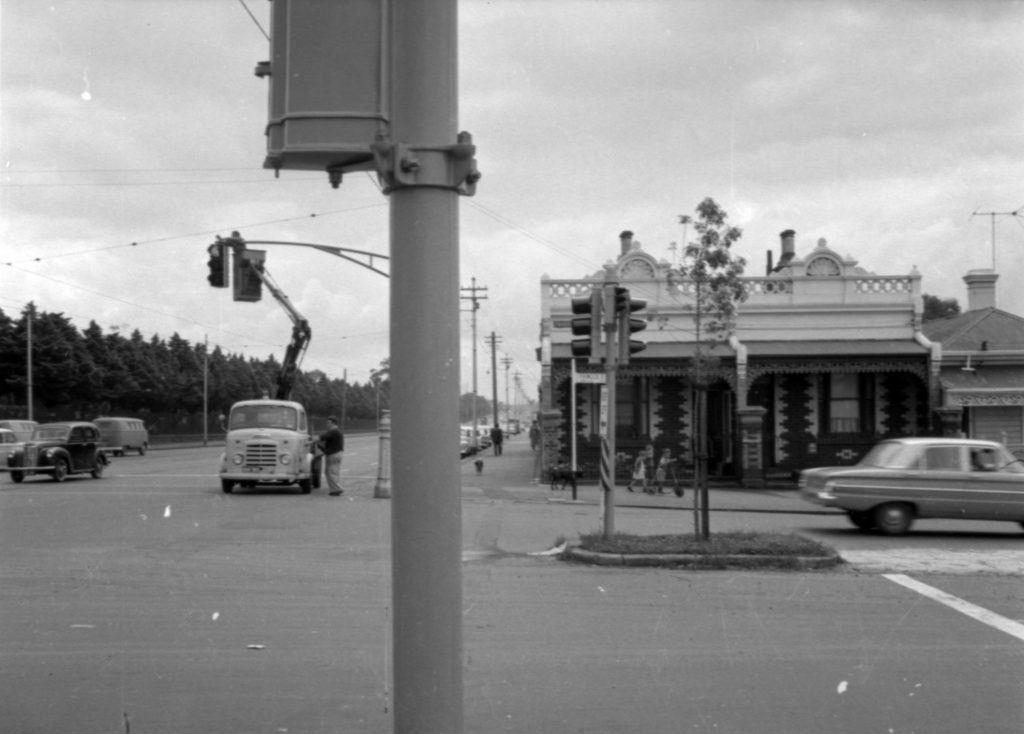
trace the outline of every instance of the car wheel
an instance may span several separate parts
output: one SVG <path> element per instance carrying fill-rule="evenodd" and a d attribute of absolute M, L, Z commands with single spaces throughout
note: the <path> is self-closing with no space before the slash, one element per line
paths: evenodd
<path fill-rule="evenodd" d="M 63 482 L 68 474 L 68 465 L 66 460 L 62 458 L 57 458 L 54 462 L 54 466 L 52 474 L 53 480 L 56 482 Z"/>
<path fill-rule="evenodd" d="M 870 531 L 875 527 L 875 523 L 871 513 L 863 511 L 851 511 L 848 512 L 848 516 L 853 525 L 863 531 Z"/>
<path fill-rule="evenodd" d="M 91 476 L 96 479 L 98 479 L 102 477 L 103 472 L 105 464 L 101 456 L 97 455 L 95 462 L 94 467 L 91 472 Z"/>
<path fill-rule="evenodd" d="M 875 508 L 873 515 L 876 527 L 885 535 L 902 535 L 908 531 L 913 521 L 913 512 L 911 506 L 904 503 L 887 503 Z"/>
<path fill-rule="evenodd" d="M 21 483 L 24 478 L 24 473 L 20 471 L 10 471 L 10 477 L 14 483 Z"/>
<path fill-rule="evenodd" d="M 222 479 L 221 483 L 222 485 L 222 492 L 226 494 L 232 494 L 234 486 L 234 481 L 226 479 Z"/>

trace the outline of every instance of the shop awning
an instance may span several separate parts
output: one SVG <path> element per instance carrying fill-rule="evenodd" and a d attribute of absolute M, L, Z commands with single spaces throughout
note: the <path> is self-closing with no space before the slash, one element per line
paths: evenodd
<path fill-rule="evenodd" d="M 747 349 L 749 357 L 796 357 L 851 356 L 861 357 L 870 356 L 926 356 L 929 350 L 914 340 L 903 339 L 901 340 L 828 340 L 749 342 L 743 342 Z"/>

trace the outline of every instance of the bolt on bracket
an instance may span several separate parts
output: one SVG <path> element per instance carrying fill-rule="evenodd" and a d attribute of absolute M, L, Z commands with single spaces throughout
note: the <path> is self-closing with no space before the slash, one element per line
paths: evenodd
<path fill-rule="evenodd" d="M 388 194 L 395 189 L 414 187 L 431 187 L 452 190 L 467 196 L 473 196 L 481 175 L 476 166 L 475 150 L 470 133 L 463 131 L 458 134 L 458 143 L 446 146 L 426 146 L 393 142 L 382 136 L 371 145 L 376 169 L 383 193 Z"/>

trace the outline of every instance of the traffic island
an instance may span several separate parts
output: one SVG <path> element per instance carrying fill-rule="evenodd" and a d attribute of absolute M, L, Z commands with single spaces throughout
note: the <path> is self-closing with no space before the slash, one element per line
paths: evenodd
<path fill-rule="evenodd" d="M 687 568 L 702 570 L 743 569 L 756 570 L 817 570 L 834 567 L 843 561 L 835 550 L 816 541 L 794 534 L 733 532 L 716 534 L 705 540 L 686 535 L 641 536 L 617 534 L 607 539 L 596 533 L 582 536 L 578 543 L 567 543 L 560 557 L 565 561 L 606 566 L 625 566 Z"/>

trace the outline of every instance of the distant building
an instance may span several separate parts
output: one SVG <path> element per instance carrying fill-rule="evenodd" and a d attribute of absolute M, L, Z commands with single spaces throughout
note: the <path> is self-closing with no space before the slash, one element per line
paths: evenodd
<path fill-rule="evenodd" d="M 708 388 L 709 465 L 711 476 L 735 479 L 755 487 L 771 477 L 789 477 L 806 467 L 854 463 L 875 442 L 884 436 L 929 434 L 949 426 L 949 389 L 943 388 L 942 346 L 922 330 L 921 274 L 876 275 L 858 266 L 858 262 L 831 249 L 824 239 L 801 258 L 795 253 L 795 234 L 789 229 L 781 235 L 782 254 L 776 267 L 768 266 L 764 275 L 745 276 L 749 298 L 739 306 L 734 332 L 710 353 L 719 359 L 710 372 Z M 647 329 L 636 336 L 648 345 L 618 372 L 616 451 L 633 458 L 648 442 L 693 462 L 695 318 L 692 306 L 693 283 L 680 278 L 669 263 L 654 258 L 624 232 L 617 257 L 606 269 L 638 299 L 646 300 Z M 599 457 L 599 386 L 574 380 L 570 344 L 571 298 L 583 296 L 606 279 L 604 271 L 579 279 L 541 278 L 542 319 L 541 323 L 542 403 L 545 467 L 575 458 L 586 474 L 596 475 Z M 946 423 L 935 420 L 940 407 L 946 409 Z M 577 371 L 601 370 L 577 362 Z"/>
<path fill-rule="evenodd" d="M 938 412 L 942 421 L 944 433 L 996 440 L 1008 446 L 1019 454 L 1024 450 L 1024 319 L 996 308 L 996 273 L 990 270 L 972 270 L 964 278 L 968 291 L 968 304 L 965 312 L 956 316 L 925 323 L 924 330 L 929 339 L 940 344 Z"/>

